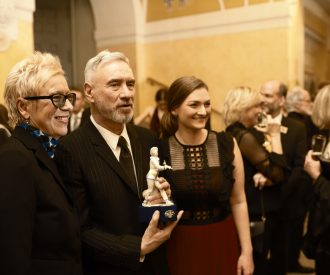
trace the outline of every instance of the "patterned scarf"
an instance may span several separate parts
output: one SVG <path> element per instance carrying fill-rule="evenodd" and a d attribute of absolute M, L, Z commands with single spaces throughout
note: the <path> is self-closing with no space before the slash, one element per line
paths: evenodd
<path fill-rule="evenodd" d="M 40 130 L 30 125 L 25 122 L 24 122 L 17 126 L 21 128 L 22 128 L 28 132 L 34 137 L 38 139 L 48 154 L 50 158 L 54 158 L 55 152 L 55 148 L 59 143 L 60 142 L 52 137 L 48 136 L 48 134 L 44 133 Z"/>

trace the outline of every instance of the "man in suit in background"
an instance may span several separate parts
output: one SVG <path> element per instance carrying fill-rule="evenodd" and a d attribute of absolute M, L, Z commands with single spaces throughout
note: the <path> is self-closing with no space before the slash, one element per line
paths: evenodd
<path fill-rule="evenodd" d="M 138 221 L 138 208 L 143 200 L 142 193 L 146 188 L 146 175 L 149 169 L 150 148 L 158 145 L 158 138 L 148 130 L 128 123 L 132 118 L 135 87 L 135 79 L 128 60 L 122 53 L 116 52 L 103 51 L 87 62 L 85 70 L 85 81 L 84 88 L 86 98 L 90 104 L 91 117 L 87 123 L 66 137 L 62 139 L 56 155 L 56 160 L 65 182 L 72 189 L 81 219 L 85 274 L 99 275 L 104 274 L 118 275 L 145 274 L 168 274 L 166 259 L 162 245 L 169 237 L 177 222 L 171 223 L 162 228 L 158 227 L 159 212 L 155 212 L 147 228 Z M 125 144 L 133 157 L 133 165 L 127 165 L 123 167 L 121 162 L 123 149 L 122 140 Z M 169 185 L 165 180 L 162 184 L 164 188 L 169 190 Z M 178 218 L 182 215 L 180 211 Z"/>
<path fill-rule="evenodd" d="M 305 181 L 305 174 L 303 170 L 304 159 L 307 152 L 306 131 L 304 124 L 289 117 L 285 116 L 283 111 L 285 103 L 287 88 L 284 84 L 276 80 L 266 81 L 262 86 L 260 92 L 263 111 L 268 114 L 268 123 L 281 124 L 281 140 L 283 151 L 290 169 L 285 181 L 281 188 L 281 210 L 279 214 L 277 227 L 272 235 L 270 249 L 270 269 L 269 274 L 284 275 L 288 267 L 288 252 L 289 242 L 294 241 L 292 235 L 302 234 L 301 229 L 298 233 L 296 228 L 300 228 L 300 218 L 302 214 L 301 205 L 306 189 L 304 185 Z M 314 270 L 301 266 L 297 258 L 296 266 L 290 267 L 295 272 L 310 272 Z"/>
<path fill-rule="evenodd" d="M 76 100 L 72 113 L 70 117 L 68 131 L 71 132 L 77 129 L 83 124 L 83 116 L 85 100 L 84 99 L 84 93 L 80 90 L 76 88 L 72 87 L 70 90 L 74 93 L 76 94 Z"/>
<path fill-rule="evenodd" d="M 296 212 L 295 218 L 292 223 L 291 226 L 290 242 L 288 242 L 287 251 L 288 258 L 287 269 L 288 272 L 311 273 L 315 271 L 311 268 L 302 266 L 299 262 L 300 251 L 301 251 L 303 240 L 303 230 L 306 217 L 311 201 L 313 192 L 312 181 L 309 175 L 304 172 L 300 184 L 300 188 L 296 191 L 294 196 L 296 199 L 294 203 L 296 207 L 295 214 Z M 311 118 L 313 103 L 309 92 L 301 87 L 295 85 L 288 93 L 286 100 L 286 110 L 288 113 L 288 117 L 292 118 L 299 121 L 305 125 L 307 141 L 307 150 L 311 149 L 312 140 L 312 136 L 316 134 L 327 134 L 327 131 L 322 130 L 315 126 Z"/>

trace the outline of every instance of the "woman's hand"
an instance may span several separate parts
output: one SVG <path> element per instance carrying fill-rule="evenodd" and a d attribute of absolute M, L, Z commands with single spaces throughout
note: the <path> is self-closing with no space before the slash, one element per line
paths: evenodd
<path fill-rule="evenodd" d="M 253 176 L 254 184 L 255 188 L 259 188 L 260 191 L 264 186 L 268 186 L 270 181 L 268 181 L 268 178 L 263 175 L 263 174 L 259 172 L 257 173 Z"/>
<path fill-rule="evenodd" d="M 320 161 L 313 158 L 311 149 L 309 150 L 305 158 L 304 169 L 310 176 L 313 180 L 314 181 L 320 176 L 321 172 L 321 166 Z"/>
<path fill-rule="evenodd" d="M 238 260 L 237 269 L 237 275 L 252 275 L 254 270 L 254 265 L 253 260 L 252 253 L 248 253 L 250 254 L 241 254 Z"/>

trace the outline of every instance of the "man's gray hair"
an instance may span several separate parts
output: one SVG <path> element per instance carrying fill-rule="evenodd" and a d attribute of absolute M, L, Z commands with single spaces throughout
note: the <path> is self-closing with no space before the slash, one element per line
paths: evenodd
<path fill-rule="evenodd" d="M 129 61 L 128 59 L 123 53 L 119 52 L 111 52 L 108 50 L 103 50 L 95 56 L 93 58 L 89 59 L 87 63 L 86 64 L 84 73 L 85 75 L 85 82 L 89 81 L 91 76 L 91 73 L 95 71 L 100 64 L 109 62 L 118 61 L 122 61 L 128 64 L 129 66 Z"/>
<path fill-rule="evenodd" d="M 286 97 L 286 108 L 287 112 L 292 112 L 296 110 L 297 103 L 304 99 L 304 93 L 303 95 L 304 90 L 303 88 L 299 86 L 295 86 L 289 91 Z"/>

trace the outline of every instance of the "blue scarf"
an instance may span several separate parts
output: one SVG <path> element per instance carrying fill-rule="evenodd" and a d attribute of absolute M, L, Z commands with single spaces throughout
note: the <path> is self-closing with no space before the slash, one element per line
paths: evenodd
<path fill-rule="evenodd" d="M 48 154 L 50 158 L 54 158 L 55 152 L 55 148 L 59 143 L 59 141 L 47 135 L 49 134 L 45 133 L 44 133 L 40 130 L 30 125 L 25 122 L 24 122 L 17 126 L 21 128 L 22 128 L 28 132 L 34 137 L 38 139 L 41 144 Z"/>

